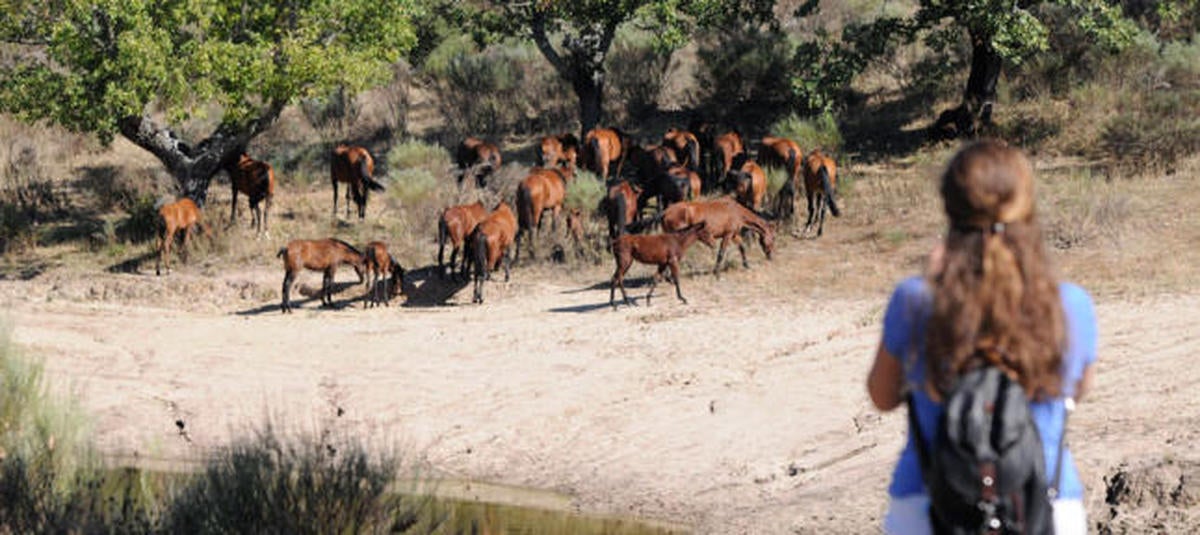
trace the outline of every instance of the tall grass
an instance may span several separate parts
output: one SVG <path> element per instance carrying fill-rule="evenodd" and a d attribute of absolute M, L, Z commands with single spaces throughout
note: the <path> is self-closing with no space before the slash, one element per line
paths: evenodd
<path fill-rule="evenodd" d="M 793 113 L 773 123 L 770 128 L 770 132 L 774 135 L 789 138 L 797 142 L 806 153 L 817 147 L 828 154 L 837 153 L 841 148 L 844 141 L 835 117 L 828 112 L 809 118 L 805 118 Z"/>

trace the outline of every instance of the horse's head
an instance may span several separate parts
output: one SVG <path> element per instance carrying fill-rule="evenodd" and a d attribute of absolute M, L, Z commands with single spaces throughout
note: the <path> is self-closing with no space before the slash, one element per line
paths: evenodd
<path fill-rule="evenodd" d="M 772 259 L 775 240 L 774 223 L 768 223 L 764 225 L 764 229 L 760 235 L 759 241 L 765 255 L 768 260 Z"/>
<path fill-rule="evenodd" d="M 393 282 L 390 288 L 390 297 L 395 297 L 399 295 L 404 295 L 403 285 L 404 287 L 405 269 L 393 258 L 391 258 L 391 271 L 393 274 Z"/>

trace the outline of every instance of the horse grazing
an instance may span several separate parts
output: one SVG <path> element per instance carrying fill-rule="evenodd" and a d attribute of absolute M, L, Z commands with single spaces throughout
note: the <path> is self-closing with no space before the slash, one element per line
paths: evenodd
<path fill-rule="evenodd" d="M 573 166 L 578 165 L 577 159 L 579 148 L 578 139 L 571 133 L 559 134 L 561 135 L 543 137 L 537 147 L 537 166 L 542 167 L 553 167 L 568 164 Z"/>
<path fill-rule="evenodd" d="M 479 222 L 487 216 L 487 211 L 482 202 L 478 201 L 474 203 L 448 207 L 443 212 L 438 223 L 438 272 L 442 277 L 446 275 L 444 260 L 444 248 L 448 240 L 451 245 L 452 250 L 449 263 L 450 271 L 453 272 L 457 256 L 461 250 L 464 242 Z M 463 250 L 462 264 L 460 275 L 464 272 L 466 267 L 467 253 Z"/>
<path fill-rule="evenodd" d="M 745 147 L 742 135 L 734 129 L 714 137 L 713 143 L 714 175 L 710 175 L 710 180 L 715 181 L 724 180 L 734 167 L 734 157 L 745 152 Z M 716 187 L 715 182 L 710 187 Z"/>
<path fill-rule="evenodd" d="M 667 147 L 674 152 L 675 160 L 679 163 L 686 166 L 689 170 L 696 171 L 700 170 L 700 143 L 697 137 L 693 133 L 672 127 L 665 133 L 662 141 L 662 145 Z"/>
<path fill-rule="evenodd" d="M 179 232 L 183 231 L 183 241 L 179 251 L 183 262 L 187 262 L 187 250 L 193 228 L 200 227 L 206 236 L 211 234 L 209 228 L 202 220 L 202 215 L 199 208 L 192 199 L 185 197 L 159 208 L 157 221 L 158 229 L 158 241 L 157 245 L 158 257 L 156 264 L 156 275 L 161 275 L 161 269 L 164 262 L 169 273 L 170 248 Z"/>
<path fill-rule="evenodd" d="M 784 183 L 776 196 L 775 207 L 775 213 L 782 219 L 790 221 L 794 215 L 796 195 L 800 185 L 804 155 L 799 145 L 789 138 L 766 136 L 762 138 L 758 156 L 758 160 L 763 167 L 770 167 L 783 169 L 787 176 Z"/>
<path fill-rule="evenodd" d="M 472 303 L 483 303 L 483 285 L 485 279 L 490 279 L 490 273 L 499 267 L 501 256 L 504 260 L 505 282 L 509 282 L 510 274 L 511 256 L 508 252 L 515 239 L 517 228 L 517 220 L 510 206 L 501 200 L 492 212 L 477 226 L 468 239 L 471 261 L 474 265 L 474 290 Z"/>
<path fill-rule="evenodd" d="M 642 188 L 632 185 L 628 180 L 619 180 L 609 185 L 606 196 L 601 200 L 600 212 L 604 213 L 607 219 L 610 238 L 614 238 L 627 232 L 627 226 L 637 220 L 639 213 L 638 204 L 642 192 Z"/>
<path fill-rule="evenodd" d="M 664 230 L 673 231 L 704 223 L 710 236 L 721 240 L 713 273 L 718 276 L 728 243 L 732 241 L 737 244 L 742 258 L 743 267 L 748 268 L 745 247 L 741 236 L 743 229 L 747 229 L 759 235 L 759 243 L 768 261 L 772 258 L 775 238 L 774 230 L 768 222 L 749 209 L 728 197 L 724 197 L 716 200 L 680 203 L 669 207 L 662 215 L 661 221 Z"/>
<path fill-rule="evenodd" d="M 357 206 L 359 219 L 364 219 L 369 190 L 384 191 L 384 186 L 373 179 L 374 164 L 373 159 L 369 152 L 363 147 L 340 144 L 333 151 L 331 169 L 331 176 L 333 187 L 333 216 L 336 220 L 336 212 L 338 195 L 337 191 L 339 182 L 346 184 L 346 214 L 349 218 L 349 204 L 351 196 Z"/>
<path fill-rule="evenodd" d="M 610 305 L 616 310 L 615 293 L 618 287 L 625 303 L 631 305 L 636 304 L 627 295 L 623 282 L 624 276 L 634 261 L 657 266 L 657 273 L 651 278 L 651 286 L 646 298 L 646 304 L 649 306 L 658 278 L 670 269 L 670 280 L 674 283 L 678 299 L 686 305 L 687 301 L 681 293 L 679 281 L 679 263 L 689 247 L 698 239 L 711 247 L 714 243 L 703 222 L 688 229 L 678 232 L 667 232 L 655 235 L 621 235 L 613 242 L 612 249 L 616 265 L 610 288 Z"/>
<path fill-rule="evenodd" d="M 516 205 L 519 227 L 516 237 L 516 253 L 514 261 L 519 259 L 522 236 L 528 236 L 530 258 L 534 257 L 533 242 L 535 228 L 540 234 L 543 212 L 551 209 L 552 232 L 557 232 L 558 221 L 566 194 L 567 184 L 574 176 L 574 167 L 568 165 L 561 168 L 532 168 L 529 175 L 517 186 Z"/>
<path fill-rule="evenodd" d="M 500 168 L 502 160 L 500 150 L 496 145 L 474 137 L 468 137 L 460 143 L 456 153 L 456 162 L 459 169 L 459 173 L 457 182 L 460 186 L 469 175 L 474 177 L 476 185 L 481 188 L 486 186 L 486 178 Z"/>
<path fill-rule="evenodd" d="M 386 306 L 390 306 L 390 299 L 403 294 L 404 269 L 389 253 L 385 243 L 378 241 L 372 241 L 366 245 L 363 257 L 364 270 L 372 276 L 368 284 L 368 291 L 364 296 L 368 308 L 376 306 L 381 302 Z"/>
<path fill-rule="evenodd" d="M 289 296 L 291 287 L 298 272 L 302 269 L 323 272 L 321 295 L 321 306 L 332 306 L 332 285 L 337 268 L 343 264 L 351 265 L 358 276 L 359 285 L 365 281 L 364 271 L 365 267 L 364 255 L 350 244 L 334 238 L 317 240 L 293 240 L 278 251 L 276 257 L 283 258 L 285 274 L 282 286 L 282 302 L 281 309 L 283 313 L 291 313 L 292 309 Z"/>
<path fill-rule="evenodd" d="M 256 233 L 266 231 L 268 227 L 267 221 L 273 198 L 276 183 L 275 176 L 272 166 L 265 162 L 252 159 L 243 151 L 236 161 L 230 160 L 224 167 L 230 178 L 232 190 L 231 213 L 229 222 L 231 226 L 235 223 L 237 212 L 237 200 L 239 192 L 244 193 L 249 198 L 249 206 L 253 214 L 253 222 Z M 265 207 L 260 210 L 259 205 L 265 200 Z"/>
<path fill-rule="evenodd" d="M 819 149 L 814 149 L 804 162 L 804 180 L 808 211 L 808 218 L 802 234 L 806 234 L 817 219 L 817 236 L 822 236 L 826 206 L 835 217 L 840 217 L 840 210 L 836 202 L 834 194 L 837 182 L 837 168 L 835 160 L 821 153 Z M 814 210 L 814 199 L 817 205 Z"/>
<path fill-rule="evenodd" d="M 615 175 L 620 176 L 622 166 L 629 152 L 630 140 L 628 136 L 616 128 L 601 128 L 597 127 L 587 132 L 584 137 L 582 150 L 584 167 L 594 172 L 603 180 L 608 181 L 610 167 L 614 161 L 616 164 Z"/>
<path fill-rule="evenodd" d="M 729 171 L 728 180 L 738 202 L 755 211 L 761 211 L 767 188 L 767 184 L 765 172 L 755 161 L 750 159 L 747 154 L 742 152 L 733 160 L 733 168 Z"/>

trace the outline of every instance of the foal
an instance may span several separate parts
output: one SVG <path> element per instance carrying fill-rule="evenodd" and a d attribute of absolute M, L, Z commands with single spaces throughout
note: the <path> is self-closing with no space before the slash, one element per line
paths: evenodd
<path fill-rule="evenodd" d="M 616 263 L 616 267 L 610 288 L 610 305 L 616 310 L 615 289 L 620 288 L 625 303 L 631 305 L 637 304 L 627 296 L 623 283 L 624 276 L 634 260 L 646 264 L 656 265 L 659 269 L 651 281 L 651 287 L 646 297 L 646 304 L 649 305 L 659 276 L 669 269 L 671 281 L 674 283 L 678 299 L 686 305 L 687 301 L 682 295 L 679 283 L 679 261 L 691 245 L 698 239 L 711 247 L 715 244 L 705 228 L 704 222 L 677 233 L 665 233 L 654 235 L 643 235 L 623 234 L 613 241 L 612 250 Z"/>
<path fill-rule="evenodd" d="M 371 274 L 367 294 L 363 296 L 368 308 L 376 306 L 381 302 L 386 306 L 390 306 L 390 299 L 403 294 L 404 269 L 390 254 L 385 243 L 378 241 L 372 241 L 366 245 L 364 255 L 364 270 Z M 378 283 L 382 280 L 382 286 Z"/>
<path fill-rule="evenodd" d="M 458 255 L 462 250 L 462 266 L 459 271 L 460 276 L 465 274 L 467 257 L 469 253 L 463 250 L 463 244 L 479 222 L 487 216 L 487 211 L 481 200 L 471 204 L 452 206 L 445 209 L 438 223 L 438 270 L 439 276 L 445 277 L 447 273 L 443 259 L 445 246 L 448 241 L 451 246 L 451 252 L 449 266 L 449 271 L 453 275 Z"/>
<path fill-rule="evenodd" d="M 162 264 L 166 263 L 167 271 L 170 271 L 169 260 L 171 247 L 177 235 L 181 230 L 184 234 L 180 252 L 182 260 L 187 262 L 187 250 L 193 228 L 199 227 L 206 235 L 210 235 L 210 230 L 201 220 L 201 213 L 199 208 L 191 198 L 184 197 L 174 202 L 163 206 L 159 209 L 158 218 L 159 233 L 158 246 L 158 259 L 156 263 L 156 275 L 161 275 Z"/>
<path fill-rule="evenodd" d="M 265 162 L 252 159 L 246 153 L 242 153 L 236 161 L 230 162 L 224 167 L 230 178 L 232 190 L 231 211 L 229 225 L 233 225 L 236 221 L 238 192 L 244 193 L 249 199 L 249 205 L 252 212 L 255 231 L 260 233 L 269 229 L 267 221 L 273 198 L 276 180 L 272 166 Z M 265 207 L 260 210 L 259 206 L 261 201 L 265 201 Z"/>
<path fill-rule="evenodd" d="M 332 306 L 332 288 L 334 276 L 339 265 L 346 264 L 352 266 L 359 278 L 358 285 L 364 282 L 364 255 L 346 242 L 333 238 L 318 240 L 293 240 L 278 251 L 276 257 L 283 258 L 285 275 L 282 286 L 282 313 L 292 312 L 289 296 L 291 286 L 298 272 L 302 269 L 323 272 L 321 295 L 321 306 Z"/>

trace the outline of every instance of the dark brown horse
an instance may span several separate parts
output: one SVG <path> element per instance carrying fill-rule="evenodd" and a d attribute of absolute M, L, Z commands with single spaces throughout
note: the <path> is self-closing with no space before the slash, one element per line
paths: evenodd
<path fill-rule="evenodd" d="M 804 178 L 808 212 L 808 218 L 802 235 L 807 233 L 815 221 L 817 222 L 817 236 L 822 236 L 826 206 L 836 218 L 840 216 L 840 210 L 836 202 L 835 195 L 837 180 L 837 167 L 835 161 L 822 153 L 819 149 L 814 149 L 804 161 Z"/>
<path fill-rule="evenodd" d="M 474 137 L 468 137 L 460 144 L 456 153 L 456 162 L 459 168 L 458 182 L 460 186 L 468 176 L 473 176 L 477 187 L 486 187 L 486 178 L 500 168 L 502 160 L 500 150 L 496 145 Z"/>
<path fill-rule="evenodd" d="M 729 197 L 723 197 L 715 200 L 679 203 L 668 208 L 662 215 L 662 225 L 664 230 L 678 230 L 703 222 L 711 235 L 721 240 L 713 275 L 718 275 L 728 243 L 732 241 L 737 244 L 743 261 L 743 267 L 749 268 L 741 235 L 744 228 L 759 234 L 759 242 L 768 261 L 772 258 L 775 236 L 773 227 L 764 219 Z"/>
<path fill-rule="evenodd" d="M 372 276 L 368 282 L 368 291 L 364 296 L 368 309 L 382 302 L 386 306 L 390 306 L 390 299 L 403 294 L 403 287 L 405 271 L 388 251 L 385 243 L 378 241 L 372 241 L 366 245 L 364 255 L 364 270 Z"/>
<path fill-rule="evenodd" d="M 385 187 L 373 179 L 374 166 L 373 159 L 369 152 L 363 147 L 341 144 L 333 149 L 331 168 L 331 177 L 333 188 L 333 215 L 336 219 L 336 208 L 338 197 L 338 183 L 346 183 L 346 216 L 349 217 L 349 203 L 352 196 L 357 207 L 359 219 L 363 219 L 370 190 L 383 191 Z"/>
<path fill-rule="evenodd" d="M 202 220 L 202 215 L 198 207 L 193 200 L 186 196 L 172 203 L 166 204 L 159 208 L 158 215 L 158 241 L 157 245 L 158 257 L 156 264 L 156 275 L 161 275 L 161 269 L 165 262 L 168 273 L 170 269 L 170 250 L 179 232 L 183 232 L 183 240 L 180 249 L 181 258 L 186 263 L 189 243 L 193 228 L 199 227 L 207 236 L 211 234 L 210 229 Z"/>
<path fill-rule="evenodd" d="M 662 145 L 671 149 L 674 153 L 677 162 L 693 171 L 699 171 L 701 163 L 700 158 L 700 143 L 696 135 L 690 132 L 672 127 L 664 134 Z"/>
<path fill-rule="evenodd" d="M 540 234 L 543 213 L 547 210 L 551 210 L 552 232 L 557 232 L 558 222 L 566 195 L 567 185 L 574 175 L 574 167 L 569 165 L 559 168 L 532 168 L 529 174 L 517 187 L 516 206 L 519 225 L 516 237 L 516 252 L 514 261 L 519 260 L 521 238 L 527 235 L 529 243 L 529 257 L 534 258 L 533 242 L 535 229 Z"/>
<path fill-rule="evenodd" d="M 554 136 L 547 136 L 542 138 L 537 148 L 537 166 L 542 167 L 555 167 L 568 164 L 574 166 L 578 165 L 578 159 L 579 144 L 578 140 L 571 132 Z"/>
<path fill-rule="evenodd" d="M 775 197 L 774 208 L 776 216 L 782 220 L 790 222 L 794 218 L 797 193 L 802 185 L 802 170 L 804 155 L 799 145 L 791 139 L 780 137 L 764 136 L 761 141 L 758 158 L 763 167 L 772 167 L 781 169 L 785 172 L 787 177 Z"/>
<path fill-rule="evenodd" d="M 439 219 L 438 226 L 438 273 L 442 276 L 446 275 L 444 260 L 444 248 L 448 240 L 452 248 L 449 266 L 451 272 L 454 271 L 457 256 L 462 249 L 463 243 L 479 222 L 486 217 L 487 211 L 482 202 L 478 201 L 472 204 L 454 206 L 446 208 Z M 465 274 L 467 254 L 464 250 L 462 258 L 462 266 L 459 271 L 460 275 Z"/>
<path fill-rule="evenodd" d="M 671 166 L 677 164 L 674 151 L 664 145 L 636 145 L 629 146 L 628 155 L 628 160 L 634 168 L 636 183 L 645 186 L 651 183 L 664 171 Z"/>
<path fill-rule="evenodd" d="M 364 271 L 364 255 L 350 244 L 334 238 L 317 240 L 293 240 L 277 252 L 277 257 L 283 258 L 285 274 L 282 286 L 282 302 L 281 309 L 283 313 L 290 313 L 292 309 L 289 294 L 296 275 L 302 269 L 323 272 L 321 295 L 321 306 L 332 306 L 332 284 L 338 267 L 343 264 L 351 265 L 358 276 L 358 283 L 362 284 L 365 280 Z"/>
<path fill-rule="evenodd" d="M 615 292 L 619 288 L 625 303 L 629 305 L 636 304 L 627 295 L 623 282 L 624 276 L 635 260 L 641 263 L 657 266 L 657 271 L 651 280 L 651 286 L 646 297 L 646 303 L 648 307 L 658 280 L 669 269 L 670 280 L 674 283 L 678 299 L 686 305 L 687 301 L 681 293 L 679 281 L 679 263 L 689 247 L 698 239 L 712 247 L 714 242 L 702 223 L 680 232 L 667 232 L 655 235 L 641 235 L 625 234 L 620 236 L 613 242 L 612 249 L 616 265 L 610 288 L 610 305 L 616 310 Z"/>
<path fill-rule="evenodd" d="M 517 219 L 510 206 L 501 200 L 492 212 L 477 226 L 468 239 L 471 261 L 474 265 L 474 284 L 473 303 L 483 303 L 483 281 L 491 277 L 491 272 L 498 268 L 502 257 L 504 261 L 505 282 L 509 282 L 512 257 L 508 253 L 514 241 L 517 230 Z"/>
<path fill-rule="evenodd" d="M 583 163 L 585 167 L 598 175 L 604 182 L 609 179 L 611 165 L 616 162 L 615 175 L 620 176 L 622 166 L 629 152 L 630 140 L 627 135 L 615 128 L 597 128 L 586 132 L 583 142 Z"/>
<path fill-rule="evenodd" d="M 253 214 L 253 224 L 256 232 L 262 232 L 268 230 L 268 216 L 272 204 L 276 181 L 272 166 L 265 162 L 252 159 L 246 153 L 242 153 L 236 161 L 229 161 L 224 168 L 229 175 L 232 189 L 231 210 L 229 224 L 233 225 L 236 221 L 238 192 L 244 193 L 248 198 L 250 208 Z M 258 205 L 265 201 L 265 205 L 261 210 Z"/>
<path fill-rule="evenodd" d="M 734 159 L 733 168 L 729 172 L 728 180 L 730 187 L 735 193 L 735 198 L 745 206 L 756 212 L 762 211 L 767 187 L 766 175 L 762 168 L 753 160 L 749 158 L 747 154 L 743 152 Z"/>
<path fill-rule="evenodd" d="M 633 185 L 628 180 L 619 180 L 609 185 L 606 196 L 602 199 L 600 210 L 606 216 L 610 238 L 614 238 L 627 232 L 627 226 L 637 220 L 639 215 L 638 204 L 642 189 Z"/>

